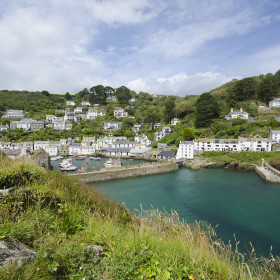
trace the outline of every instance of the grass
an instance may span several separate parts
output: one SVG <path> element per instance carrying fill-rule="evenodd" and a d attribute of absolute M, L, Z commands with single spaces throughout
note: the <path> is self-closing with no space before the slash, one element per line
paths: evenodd
<path fill-rule="evenodd" d="M 12 162 L 2 157 L 1 165 L 6 164 L 8 170 L 37 171 L 40 176 L 24 182 L 19 190 L 9 197 L 0 198 L 0 240 L 20 240 L 37 252 L 35 260 L 18 268 L 14 265 L 0 269 L 0 279 L 279 279 L 279 259 L 272 256 L 268 259 L 255 257 L 253 247 L 251 254 L 246 256 L 238 252 L 238 248 L 229 244 L 225 244 L 217 238 L 214 229 L 205 226 L 201 223 L 190 225 L 180 220 L 176 211 L 170 214 L 162 213 L 156 210 L 141 210 L 138 217 L 130 214 L 127 210 L 105 196 L 81 183 L 58 172 L 47 172 L 35 167 L 29 163 Z M 86 248 L 88 244 L 97 244 L 104 247 L 104 257 L 99 258 Z M 2 165 L 1 170 L 6 172 Z M 23 164 L 22 169 L 17 169 Z"/>
<path fill-rule="evenodd" d="M 262 159 L 262 158 L 266 160 L 267 162 L 271 162 L 276 159 L 280 157 L 280 153 L 278 152 L 226 152 L 228 151 L 222 152 L 211 151 L 207 152 L 203 152 L 202 156 L 216 162 L 225 162 L 236 161 L 242 164 L 252 165 L 253 164 L 261 165 Z"/>

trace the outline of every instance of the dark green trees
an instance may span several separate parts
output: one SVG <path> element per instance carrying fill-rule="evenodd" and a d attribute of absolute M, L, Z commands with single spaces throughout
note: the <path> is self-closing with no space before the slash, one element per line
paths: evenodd
<path fill-rule="evenodd" d="M 66 100 L 71 100 L 72 98 L 72 97 L 69 92 L 66 92 L 65 97 Z"/>
<path fill-rule="evenodd" d="M 102 85 L 98 85 L 93 87 L 89 89 L 90 95 L 89 100 L 91 103 L 104 104 L 102 105 L 106 104 L 107 92 L 105 89 L 106 88 Z"/>
<path fill-rule="evenodd" d="M 130 97 L 131 99 L 130 89 L 124 86 L 120 86 L 122 87 L 117 88 L 115 92 L 115 94 L 117 97 L 118 101 L 122 104 L 128 104 Z"/>
<path fill-rule="evenodd" d="M 220 110 L 219 106 L 217 102 L 211 94 L 207 92 L 208 93 L 203 93 L 196 102 L 195 105 L 196 109 L 195 116 L 195 124 L 197 128 L 201 127 L 205 127 L 209 126 L 212 122 L 213 119 L 218 118 L 220 114 Z"/>

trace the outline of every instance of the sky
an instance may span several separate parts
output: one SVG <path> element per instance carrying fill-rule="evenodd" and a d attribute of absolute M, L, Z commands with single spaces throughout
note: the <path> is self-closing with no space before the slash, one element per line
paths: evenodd
<path fill-rule="evenodd" d="M 0 0 L 0 89 L 41 91 L 46 89 L 51 93 L 73 93 L 99 84 L 108 85 L 116 88 L 123 85 L 138 92 L 142 91 L 154 94 L 164 94 L 182 96 L 190 94 L 200 94 L 219 86 L 233 79 L 275 72 L 280 69 L 280 0 L 112 0 Z"/>

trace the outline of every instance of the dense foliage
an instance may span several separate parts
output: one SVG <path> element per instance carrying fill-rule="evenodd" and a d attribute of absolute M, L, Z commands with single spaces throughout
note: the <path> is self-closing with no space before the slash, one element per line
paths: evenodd
<path fill-rule="evenodd" d="M 207 127 L 212 123 L 213 119 L 214 119 L 218 118 L 220 113 L 220 109 L 218 104 L 214 97 L 209 93 L 203 93 L 196 102 L 195 104 L 196 110 L 195 120 L 195 124 L 197 128 L 202 127 Z"/>

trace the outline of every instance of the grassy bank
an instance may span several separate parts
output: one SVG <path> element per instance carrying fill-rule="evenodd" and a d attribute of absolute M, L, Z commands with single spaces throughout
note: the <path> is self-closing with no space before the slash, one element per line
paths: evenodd
<path fill-rule="evenodd" d="M 127 210 L 105 196 L 71 178 L 63 175 L 58 172 L 46 172 L 28 163 L 14 162 L 5 158 L 0 158 L 0 180 L 16 174 L 16 182 L 20 187 L 18 191 L 7 197 L 0 198 L 0 240 L 19 240 L 38 252 L 35 260 L 20 267 L 10 266 L 0 270 L 0 279 L 279 279 L 279 259 L 255 258 L 253 251 L 247 256 L 248 262 L 244 261 L 245 257 L 236 250 L 217 239 L 214 230 L 201 224 L 189 225 L 180 221 L 178 215 L 174 212 L 170 216 L 156 211 L 141 211 L 138 217 L 132 216 Z M 86 247 L 90 244 L 101 245 L 104 249 L 104 257 L 100 258 L 90 252 Z M 28 172 L 37 176 L 25 176 Z"/>
<path fill-rule="evenodd" d="M 207 152 L 203 152 L 202 156 L 214 162 L 221 163 L 235 161 L 241 164 L 246 165 L 250 165 L 254 164 L 261 165 L 262 161 L 262 158 L 266 160 L 266 161 L 270 163 L 279 158 L 280 154 L 279 152 L 226 152 L 228 151 L 222 152 L 211 151 Z"/>

